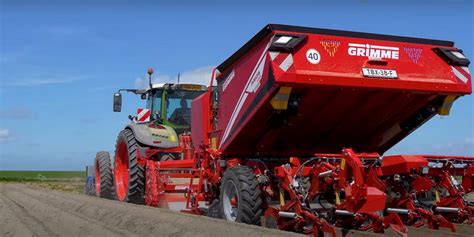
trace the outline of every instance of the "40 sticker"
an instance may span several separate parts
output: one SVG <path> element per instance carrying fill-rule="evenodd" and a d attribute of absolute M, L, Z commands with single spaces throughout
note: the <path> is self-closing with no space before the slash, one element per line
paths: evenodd
<path fill-rule="evenodd" d="M 310 49 L 308 49 L 306 53 L 306 57 L 309 63 L 314 64 L 318 64 L 320 62 L 321 58 L 320 53 L 316 50 L 312 48 Z"/>

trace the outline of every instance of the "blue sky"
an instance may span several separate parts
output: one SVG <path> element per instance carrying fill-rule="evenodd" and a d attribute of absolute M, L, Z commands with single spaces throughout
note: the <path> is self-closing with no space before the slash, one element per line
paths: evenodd
<path fill-rule="evenodd" d="M 383 1 L 367 0 L 339 1 L 335 3 L 311 1 L 268 1 L 198 2 L 190 1 L 129 4 L 123 1 L 102 1 L 99 5 L 93 1 L 39 1 L 4 1 L 0 5 L 0 169 L 27 170 L 82 170 L 86 164 L 91 163 L 97 151 L 102 150 L 113 151 L 117 134 L 128 121 L 127 114 L 133 114 L 143 101 L 132 95 L 124 95 L 124 109 L 122 113 L 112 113 L 112 93 L 119 88 L 132 88 L 143 85 L 147 67 L 151 66 L 155 69 L 157 81 L 174 81 L 179 72 L 186 81 L 208 81 L 210 68 L 219 64 L 268 23 L 275 23 L 408 36 L 452 40 L 469 58 L 473 59 L 473 3 L 469 1 L 424 1 L 414 4 L 409 1 Z M 392 149 L 388 153 L 424 153 L 474 155 L 474 96 L 467 96 L 456 101 L 449 117 L 436 117 Z"/>

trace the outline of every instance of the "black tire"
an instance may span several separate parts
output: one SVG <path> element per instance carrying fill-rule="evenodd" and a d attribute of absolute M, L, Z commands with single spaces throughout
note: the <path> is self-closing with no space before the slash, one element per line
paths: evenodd
<path fill-rule="evenodd" d="M 113 199 L 113 185 L 114 185 L 112 172 L 110 154 L 105 151 L 101 151 L 96 154 L 95 165 L 95 170 L 96 174 L 94 180 L 96 186 L 99 185 L 99 187 L 96 187 L 96 196 L 109 199 Z M 98 176 L 100 180 L 96 180 Z"/>
<path fill-rule="evenodd" d="M 119 135 L 117 139 L 115 157 L 115 164 L 114 166 L 116 169 L 116 165 L 119 158 L 117 152 L 118 152 L 119 144 L 123 141 L 126 145 L 126 150 L 128 166 L 128 184 L 125 196 L 123 200 L 120 200 L 117 195 L 117 200 L 138 204 L 144 204 L 145 202 L 144 196 L 145 192 L 145 184 L 144 167 L 138 165 L 137 154 L 139 146 L 133 133 L 130 129 L 124 129 Z M 116 183 L 117 186 L 117 180 Z"/>
<path fill-rule="evenodd" d="M 218 199 L 214 199 L 209 206 L 208 210 L 206 215 L 209 217 L 213 218 L 222 219 L 222 215 L 220 211 L 220 203 Z"/>
<path fill-rule="evenodd" d="M 220 194 L 220 213 L 223 219 L 254 225 L 260 225 L 262 213 L 262 198 L 260 186 L 255 175 L 250 168 L 243 166 L 238 166 L 227 169 L 225 172 L 222 180 Z M 227 190 L 235 190 L 235 195 L 237 198 L 237 210 L 235 215 L 235 219 L 229 218 L 229 211 L 226 212 L 226 204 L 229 199 L 226 194 Z"/>

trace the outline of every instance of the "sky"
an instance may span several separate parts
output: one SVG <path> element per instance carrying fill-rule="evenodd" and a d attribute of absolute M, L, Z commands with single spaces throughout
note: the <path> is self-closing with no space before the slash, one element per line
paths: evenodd
<path fill-rule="evenodd" d="M 112 113 L 112 96 L 116 89 L 142 87 L 146 86 L 146 69 L 151 66 L 155 72 L 155 82 L 174 82 L 179 72 L 183 81 L 208 83 L 211 69 L 221 63 L 268 23 L 272 23 L 437 39 L 454 41 L 457 47 L 462 49 L 468 58 L 474 58 L 473 43 L 473 3 L 468 1 L 419 1 L 415 4 L 410 1 L 386 1 L 364 0 L 330 1 L 157 1 L 60 1 L 16 1 L 0 0 L 0 170 L 84 170 L 85 165 L 92 163 L 96 152 L 102 150 L 113 152 L 117 135 L 129 121 L 127 115 L 136 113 L 136 108 L 143 107 L 145 103 L 131 93 L 123 95 L 123 113 Z M 449 116 L 434 118 L 386 153 L 474 155 L 474 96 L 466 96 L 456 101 Z"/>

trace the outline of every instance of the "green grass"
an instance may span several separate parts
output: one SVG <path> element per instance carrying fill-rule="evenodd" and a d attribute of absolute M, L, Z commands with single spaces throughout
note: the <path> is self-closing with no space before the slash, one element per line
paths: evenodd
<path fill-rule="evenodd" d="M 85 180 L 85 171 L 0 171 L 0 181 L 78 181 Z"/>

